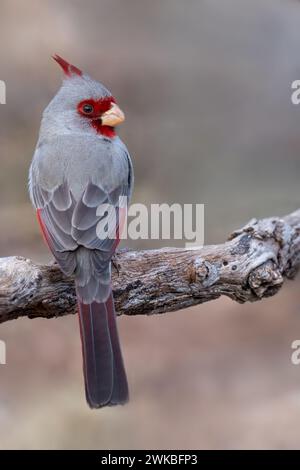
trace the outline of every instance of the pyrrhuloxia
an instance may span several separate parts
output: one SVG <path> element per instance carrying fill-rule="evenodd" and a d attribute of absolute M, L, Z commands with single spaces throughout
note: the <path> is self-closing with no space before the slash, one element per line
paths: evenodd
<path fill-rule="evenodd" d="M 60 268 L 67 275 L 74 276 L 78 303 L 83 356 L 86 397 L 90 407 L 94 408 L 125 403 L 128 399 L 128 386 L 119 343 L 111 284 L 111 259 L 118 243 L 123 209 L 119 207 L 119 200 L 130 199 L 133 185 L 133 171 L 130 157 L 126 147 L 116 134 L 114 127 L 124 120 L 124 116 L 110 92 L 100 83 L 92 79 L 57 55 L 53 58 L 59 63 L 64 72 L 64 81 L 58 92 L 43 113 L 39 137 L 30 170 L 29 179 L 30 197 L 35 208 L 44 237 Z M 97 208 L 104 204 L 110 204 L 116 211 L 116 217 L 107 219 L 116 234 L 99 237 L 97 226 L 106 216 Z"/>

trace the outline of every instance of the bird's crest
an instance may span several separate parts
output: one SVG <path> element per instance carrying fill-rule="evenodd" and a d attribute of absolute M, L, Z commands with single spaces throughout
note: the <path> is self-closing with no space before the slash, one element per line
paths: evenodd
<path fill-rule="evenodd" d="M 55 61 L 60 65 L 64 72 L 64 74 L 68 77 L 72 77 L 70 76 L 75 75 L 82 76 L 82 71 L 75 66 L 69 63 L 61 57 L 58 55 L 56 54 L 52 56 Z"/>

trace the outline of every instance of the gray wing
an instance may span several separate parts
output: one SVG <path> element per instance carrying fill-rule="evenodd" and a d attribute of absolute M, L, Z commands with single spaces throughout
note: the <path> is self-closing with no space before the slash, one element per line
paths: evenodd
<path fill-rule="evenodd" d="M 98 262 L 98 266 L 100 270 L 104 262 L 104 267 L 111 258 L 115 250 L 120 218 L 120 212 L 124 207 L 129 188 L 125 185 L 120 186 L 109 193 L 93 183 L 89 182 L 81 198 L 76 202 L 65 180 L 61 185 L 51 192 L 43 190 L 36 185 L 34 191 L 41 223 L 46 240 L 52 252 L 60 265 L 64 261 L 62 268 L 66 274 L 73 274 L 75 266 L 71 263 L 69 267 L 65 266 L 65 262 L 71 259 L 75 251 L 80 247 L 96 251 L 94 260 Z M 103 230 L 99 234 L 98 223 L 102 223 Z M 102 205 L 103 210 L 98 212 Z"/>
<path fill-rule="evenodd" d="M 100 172 L 97 176 L 97 168 L 90 177 L 89 182 L 85 174 L 86 181 L 84 189 L 78 198 L 78 192 L 72 190 L 72 182 L 68 182 L 67 175 L 60 174 L 64 179 L 52 189 L 42 184 L 45 176 L 35 169 L 36 161 L 32 165 L 30 182 L 31 190 L 31 197 L 38 211 L 40 221 L 47 242 L 53 254 L 64 273 L 68 275 L 75 274 L 78 286 L 84 286 L 88 283 L 92 284 L 90 292 L 95 292 L 97 279 L 102 276 L 104 281 L 109 281 L 109 263 L 117 245 L 116 237 L 118 233 L 120 218 L 120 210 L 124 210 L 132 187 L 132 172 L 129 157 L 125 155 L 127 163 L 127 171 L 123 173 L 123 178 L 119 178 L 118 185 L 110 190 L 109 184 L 102 184 L 102 178 Z M 98 209 L 104 205 L 114 209 L 114 211 L 102 213 Z M 99 238 L 99 222 L 102 230 Z"/>

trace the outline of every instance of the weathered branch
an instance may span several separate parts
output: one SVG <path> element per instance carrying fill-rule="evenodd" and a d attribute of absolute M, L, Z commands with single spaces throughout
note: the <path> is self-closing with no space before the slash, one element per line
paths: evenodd
<path fill-rule="evenodd" d="M 224 294 L 237 302 L 255 301 L 275 294 L 283 284 L 285 278 L 293 278 L 300 267 L 300 209 L 284 218 L 273 217 L 257 221 L 253 219 L 244 227 L 234 232 L 225 244 L 207 246 L 197 249 L 185 249 L 167 248 L 145 251 L 122 251 L 116 255 L 117 270 L 113 271 L 113 289 L 118 313 L 128 315 L 160 313 L 177 310 L 212 300 Z M 76 309 L 76 299 L 72 279 L 64 277 L 56 265 L 40 266 L 27 259 L 19 257 L 0 258 L 0 323 L 21 316 L 49 318 L 74 313 Z"/>

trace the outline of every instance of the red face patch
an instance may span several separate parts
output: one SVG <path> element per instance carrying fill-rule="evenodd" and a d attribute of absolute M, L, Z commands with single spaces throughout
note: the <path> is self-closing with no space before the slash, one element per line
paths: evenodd
<path fill-rule="evenodd" d="M 90 118 L 94 119 L 95 118 L 100 118 L 102 114 L 109 110 L 111 106 L 115 101 L 113 97 L 109 97 L 98 100 L 88 99 L 89 100 L 84 100 L 79 103 L 77 108 L 80 115 Z"/>
<path fill-rule="evenodd" d="M 99 133 L 107 137 L 111 138 L 115 136 L 115 132 L 113 127 L 107 126 L 102 125 L 101 116 L 107 111 L 111 108 L 112 103 L 115 103 L 115 99 L 112 97 L 107 97 L 99 100 L 95 100 L 91 99 L 81 101 L 77 107 L 78 113 L 85 118 L 89 118 L 94 129 Z"/>

